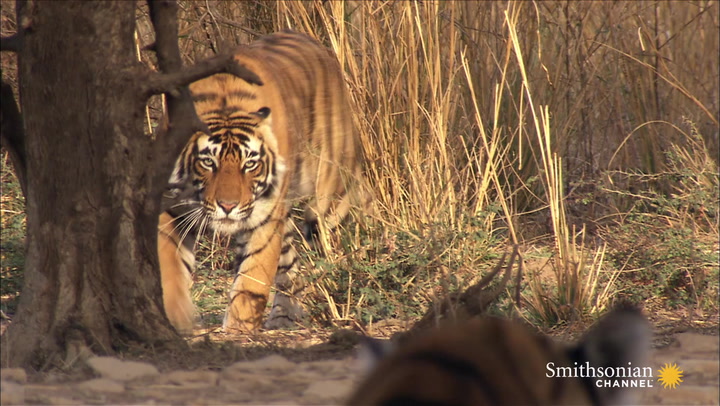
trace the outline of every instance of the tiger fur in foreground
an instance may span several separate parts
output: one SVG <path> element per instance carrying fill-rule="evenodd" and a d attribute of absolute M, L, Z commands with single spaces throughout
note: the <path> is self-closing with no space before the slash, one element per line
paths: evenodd
<path fill-rule="evenodd" d="M 229 74 L 217 74 L 191 84 L 190 88 L 198 115 L 207 125 L 212 135 L 199 132 L 193 135 L 177 160 L 166 195 L 175 196 L 174 204 L 159 217 L 158 245 L 166 314 L 178 331 L 187 335 L 192 329 L 196 313 L 189 292 L 194 264 L 194 247 L 197 236 L 208 229 L 224 235 L 234 235 L 237 242 L 236 276 L 229 294 L 229 303 L 223 322 L 223 329 L 254 330 L 261 327 L 264 310 L 274 281 L 277 287 L 275 300 L 265 327 L 276 328 L 294 324 L 303 313 L 296 298 L 304 284 L 296 276 L 299 270 L 292 244 L 294 228 L 287 219 L 293 202 L 307 201 L 304 212 L 306 233 L 320 221 L 328 230 L 336 226 L 356 202 L 357 192 L 349 185 L 358 183 L 361 168 L 349 97 L 339 63 L 332 52 L 307 35 L 286 31 L 263 37 L 251 44 L 237 48 L 235 59 L 259 76 L 264 84 L 257 87 Z"/>
<path fill-rule="evenodd" d="M 496 318 L 475 319 L 461 324 L 435 329 L 420 337 L 415 337 L 404 346 L 381 360 L 349 400 L 349 405 L 594 405 L 631 404 L 633 393 L 629 388 L 599 387 L 596 381 L 614 378 L 550 378 L 549 368 L 574 367 L 588 364 L 594 368 L 617 367 L 647 367 L 646 359 L 651 337 L 651 327 L 639 311 L 632 307 L 624 306 L 611 311 L 586 333 L 575 346 L 564 346 L 509 320 Z M 372 347 L 383 348 L 376 343 Z"/>

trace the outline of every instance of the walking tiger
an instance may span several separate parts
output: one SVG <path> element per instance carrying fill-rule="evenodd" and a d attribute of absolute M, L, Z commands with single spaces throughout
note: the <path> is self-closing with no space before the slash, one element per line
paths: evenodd
<path fill-rule="evenodd" d="M 257 74 L 264 84 L 258 87 L 229 74 L 217 74 L 191 84 L 190 88 L 198 115 L 208 125 L 211 135 L 200 132 L 194 134 L 178 158 L 169 182 L 168 194 L 183 197 L 159 217 L 158 246 L 166 315 L 179 332 L 187 334 L 192 331 L 195 313 L 189 290 L 195 259 L 194 248 L 197 236 L 209 229 L 220 234 L 235 236 L 237 242 L 236 277 L 229 293 L 229 303 L 223 322 L 223 328 L 248 331 L 260 328 L 273 281 L 278 289 L 265 328 L 275 328 L 291 325 L 300 318 L 302 312 L 297 297 L 303 287 L 293 246 L 293 228 L 288 218 L 291 207 L 295 202 L 306 201 L 304 215 L 306 235 L 321 221 L 329 230 L 338 225 L 354 204 L 361 201 L 357 186 L 362 175 L 359 145 L 353 121 L 351 105 L 340 65 L 332 52 L 307 35 L 289 31 L 263 36 L 251 44 L 237 48 L 235 59 Z"/>

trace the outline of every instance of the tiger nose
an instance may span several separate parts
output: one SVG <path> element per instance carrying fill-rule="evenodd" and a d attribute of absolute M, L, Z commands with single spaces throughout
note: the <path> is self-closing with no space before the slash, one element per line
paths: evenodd
<path fill-rule="evenodd" d="M 238 206 L 238 202 L 231 202 L 219 200 L 217 200 L 217 205 L 220 206 L 225 213 L 228 214 L 236 207 Z"/>

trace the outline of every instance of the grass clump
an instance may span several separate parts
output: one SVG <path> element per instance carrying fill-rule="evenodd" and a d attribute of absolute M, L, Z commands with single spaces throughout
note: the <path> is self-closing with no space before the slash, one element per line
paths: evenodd
<path fill-rule="evenodd" d="M 492 262 L 497 256 L 493 247 L 498 244 L 497 239 L 485 233 L 482 227 L 471 227 L 459 232 L 442 224 L 430 224 L 425 227 L 410 232 L 384 229 L 379 227 L 371 231 L 364 230 L 361 236 L 342 231 L 344 248 L 334 250 L 337 254 L 318 259 L 317 253 L 310 251 L 303 254 L 306 263 L 311 263 L 315 270 L 310 273 L 311 285 L 314 289 L 305 302 L 313 319 L 326 324 L 351 321 L 366 323 L 391 318 L 410 320 L 422 316 L 433 302 L 451 293 L 457 292 L 481 276 L 480 270 L 490 268 Z"/>

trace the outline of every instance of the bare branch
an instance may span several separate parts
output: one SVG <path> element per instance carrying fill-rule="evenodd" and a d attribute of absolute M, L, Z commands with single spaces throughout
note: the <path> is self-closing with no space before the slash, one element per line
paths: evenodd
<path fill-rule="evenodd" d="M 500 281 L 493 289 L 486 290 L 488 285 L 501 268 L 505 258 L 505 253 L 501 258 L 498 264 L 489 275 L 481 279 L 481 281 L 467 289 L 459 298 L 459 303 L 467 308 L 468 313 L 472 316 L 482 315 L 487 309 L 500 295 L 505 288 L 511 276 L 514 262 L 519 255 L 517 246 L 514 246 L 508 263 L 504 270 L 503 278 Z"/>
<path fill-rule="evenodd" d="M 0 141 L 3 147 L 9 152 L 15 171 L 17 177 L 24 195 L 27 196 L 26 174 L 27 168 L 26 164 L 25 141 L 25 136 L 22 117 L 14 97 L 11 86 L 2 80 L 0 94 Z"/>
<path fill-rule="evenodd" d="M 179 49 L 177 42 L 178 35 L 177 16 L 178 6 L 174 0 L 150 0 L 148 4 L 152 23 L 156 32 L 156 36 L 155 49 L 158 55 L 158 61 L 162 72 L 170 72 L 179 71 L 182 66 L 182 62 Z"/>
<path fill-rule="evenodd" d="M 154 146 L 154 158 L 155 163 L 153 181 L 153 198 L 159 199 L 161 194 L 165 187 L 175 159 L 179 154 L 184 145 L 194 132 L 202 129 L 207 132 L 206 127 L 197 116 L 189 90 L 186 86 L 176 86 L 176 91 L 166 93 L 167 99 L 167 122 L 158 133 Z M 180 52 L 178 45 L 177 4 L 174 0 L 149 0 L 148 4 L 151 18 L 156 34 L 155 50 L 157 54 L 159 68 L 162 75 L 181 75 L 182 63 Z"/>
<path fill-rule="evenodd" d="M 177 95 L 178 89 L 191 83 L 214 74 L 221 73 L 227 73 L 232 74 L 252 84 L 263 85 L 263 83 L 257 75 L 246 67 L 237 63 L 231 54 L 220 54 L 220 55 L 207 59 L 189 67 L 185 67 L 181 70 L 173 73 L 159 73 L 148 78 L 144 83 L 144 92 L 147 97 L 156 94 L 166 93 Z"/>
<path fill-rule="evenodd" d="M 19 53 L 22 47 L 22 42 L 23 38 L 22 31 L 16 33 L 9 36 L 3 37 L 0 38 L 0 51 L 7 51 L 12 52 Z"/>

